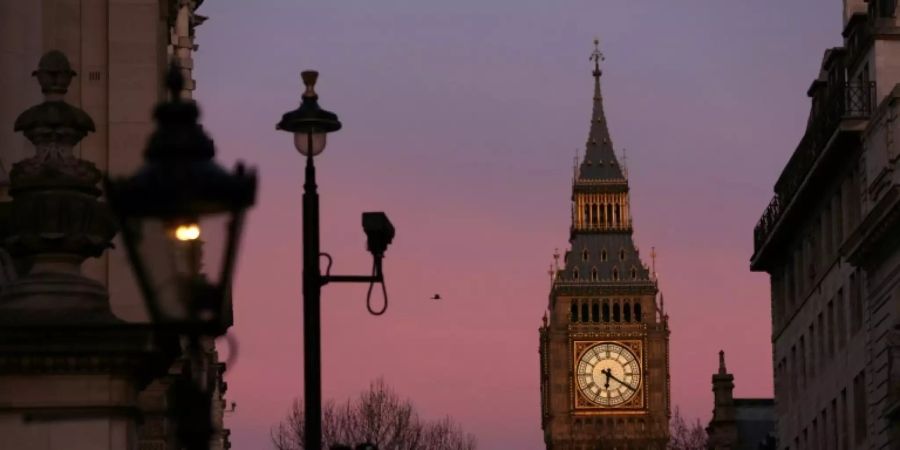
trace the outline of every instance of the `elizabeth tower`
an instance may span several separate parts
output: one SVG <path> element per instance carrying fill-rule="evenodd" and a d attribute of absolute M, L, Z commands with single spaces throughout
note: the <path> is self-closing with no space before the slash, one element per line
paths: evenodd
<path fill-rule="evenodd" d="M 596 49 L 592 55 L 594 84 L 593 107 L 589 135 L 583 159 L 576 169 L 573 182 L 570 248 L 565 254 L 564 266 L 552 270 L 552 285 L 549 297 L 549 317 L 545 316 L 540 332 L 542 426 L 548 450 L 664 449 L 668 440 L 669 402 L 668 326 L 654 274 L 642 261 L 633 240 L 628 180 L 616 157 L 604 112 L 600 83 L 602 54 Z"/>

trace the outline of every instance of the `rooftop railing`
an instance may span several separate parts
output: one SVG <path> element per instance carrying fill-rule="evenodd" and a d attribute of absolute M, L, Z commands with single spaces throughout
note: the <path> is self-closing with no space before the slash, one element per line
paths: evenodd
<path fill-rule="evenodd" d="M 775 186 L 776 193 L 762 215 L 754 230 L 754 252 L 758 252 L 769 237 L 782 217 L 785 209 L 790 203 L 843 120 L 858 119 L 866 119 L 872 114 L 875 103 L 875 83 L 871 82 L 840 83 L 832 87 L 827 87 L 825 93 L 817 101 L 819 106 L 812 119 L 806 133 L 791 157 Z"/>

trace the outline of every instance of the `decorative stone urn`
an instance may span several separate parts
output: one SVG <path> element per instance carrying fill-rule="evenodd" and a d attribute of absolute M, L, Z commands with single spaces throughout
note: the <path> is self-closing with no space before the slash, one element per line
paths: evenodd
<path fill-rule="evenodd" d="M 92 163 L 74 157 L 73 148 L 87 133 L 94 130 L 93 120 L 82 110 L 62 100 L 74 73 L 63 53 L 51 50 L 42 57 L 35 75 L 45 96 L 44 102 L 25 111 L 16 119 L 15 130 L 23 132 L 34 146 L 36 155 L 14 164 L 9 174 L 12 201 L 0 204 L 0 256 L 11 255 L 19 274 L 3 276 L 5 285 L 0 285 L 0 448 L 35 449 L 135 449 L 139 416 L 137 394 L 152 380 L 165 373 L 179 351 L 177 337 L 154 332 L 150 325 L 126 323 L 112 314 L 105 286 L 81 274 L 81 263 L 87 258 L 101 255 L 116 232 L 115 222 L 105 203 L 99 200 L 102 174 Z M 0 269 L 8 269 L 9 264 L 0 264 Z"/>
<path fill-rule="evenodd" d="M 0 243 L 8 253 L 28 267 L 27 272 L 5 288 L 0 298 L 0 322 L 77 322 L 120 323 L 110 311 L 106 289 L 102 284 L 81 274 L 80 267 L 85 258 L 99 256 L 110 244 L 115 232 L 115 223 L 105 204 L 98 201 L 100 191 L 97 186 L 103 176 L 93 163 L 75 158 L 73 148 L 87 133 L 95 130 L 93 120 L 82 110 L 67 103 L 62 99 L 74 74 L 65 55 L 58 51 L 50 51 L 41 58 L 38 70 L 34 72 L 45 96 L 45 101 L 25 111 L 17 118 L 14 129 L 24 133 L 37 151 L 34 156 L 14 164 L 10 173 L 10 194 L 14 200 L 5 206 L 5 222 Z"/>

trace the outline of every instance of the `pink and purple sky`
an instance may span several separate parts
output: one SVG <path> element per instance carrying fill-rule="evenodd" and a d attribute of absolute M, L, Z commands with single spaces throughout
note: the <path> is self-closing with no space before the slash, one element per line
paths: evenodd
<path fill-rule="evenodd" d="M 464 0 L 445 2 L 402 0 L 313 2 L 225 0 L 205 3 L 199 12 L 211 18 L 198 31 L 195 75 L 204 124 L 216 141 L 222 162 L 243 159 L 259 167 L 262 190 L 252 212 L 237 272 L 235 335 L 240 343 L 240 358 L 227 374 L 228 398 L 239 406 L 227 418 L 235 448 L 270 448 L 269 433 L 302 390 L 300 197 L 303 164 L 288 135 L 273 128 L 282 113 L 297 106 L 301 90 L 299 71 L 319 69 L 321 105 L 339 114 L 344 126 L 317 160 L 322 201 L 322 248 L 334 256 L 336 273 L 364 273 L 371 268 L 358 215 L 365 210 L 386 210 L 398 231 L 385 263 L 391 305 L 386 315 L 372 318 L 365 310 L 365 286 L 327 286 L 323 294 L 323 389 L 325 398 L 343 400 L 365 389 L 370 381 L 381 376 L 429 418 L 450 415 L 476 436 L 482 449 L 543 449 L 540 419 L 537 330 L 548 297 L 548 268 L 554 248 L 566 248 L 573 154 L 587 139 L 592 92 L 589 56 L 596 35 L 606 56 L 603 81 L 606 109 L 616 149 L 627 148 L 636 239 L 646 259 L 653 245 L 659 254 L 657 266 L 670 317 L 672 397 L 687 417 L 708 421 L 712 405 L 710 377 L 724 348 L 739 397 L 772 396 L 768 277 L 748 271 L 753 226 L 771 197 L 772 185 L 803 132 L 808 110 L 805 92 L 816 72 L 825 47 L 840 45 L 841 5 L 837 0 L 711 2 L 707 0 L 604 1 Z"/>

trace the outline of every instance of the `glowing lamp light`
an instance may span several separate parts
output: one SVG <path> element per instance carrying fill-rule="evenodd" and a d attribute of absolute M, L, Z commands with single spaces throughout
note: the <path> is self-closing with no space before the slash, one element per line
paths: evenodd
<path fill-rule="evenodd" d="M 174 234 L 177 240 L 182 241 L 191 241 L 199 239 L 201 232 L 199 225 L 192 223 L 190 224 L 185 224 L 177 226 L 175 230 Z"/>

